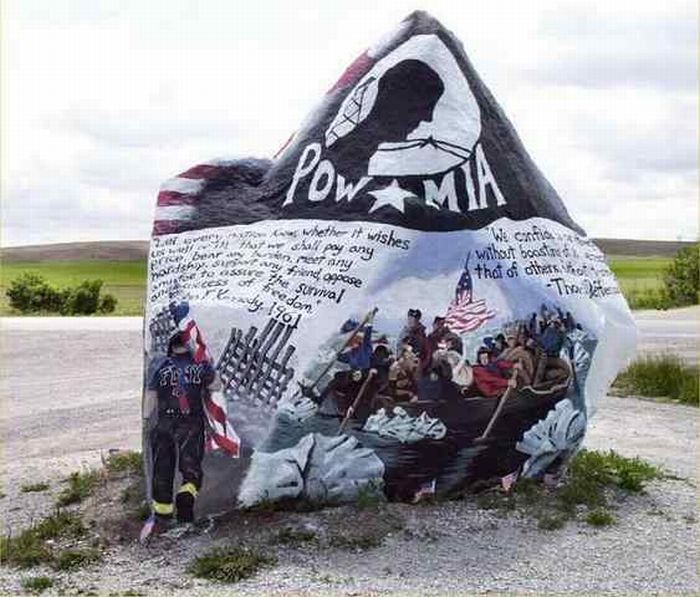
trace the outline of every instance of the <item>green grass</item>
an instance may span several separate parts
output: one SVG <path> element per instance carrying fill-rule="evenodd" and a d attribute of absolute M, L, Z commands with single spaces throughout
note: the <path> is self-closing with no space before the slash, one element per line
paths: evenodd
<path fill-rule="evenodd" d="M 39 565 L 49 565 L 57 570 L 72 570 L 98 561 L 103 555 L 97 547 L 82 547 L 78 548 L 66 546 L 66 542 L 84 539 L 87 529 L 79 516 L 73 513 L 60 510 L 56 510 L 54 514 L 14 536 L 10 534 L 0 538 L 0 564 L 22 568 L 28 568 Z"/>
<path fill-rule="evenodd" d="M 38 492 L 42 492 L 47 490 L 50 486 L 47 482 L 39 482 L 38 483 L 23 485 L 21 487 L 21 492 L 25 493 Z"/>
<path fill-rule="evenodd" d="M 604 526 L 608 526 L 616 523 L 615 517 L 608 511 L 604 509 L 597 509 L 590 511 L 586 517 L 586 522 L 592 526 L 600 527 Z"/>
<path fill-rule="evenodd" d="M 53 586 L 54 582 L 51 577 L 43 576 L 34 576 L 23 579 L 21 582 L 23 588 L 30 593 L 39 594 Z"/>
<path fill-rule="evenodd" d="M 113 453 L 108 456 L 105 461 L 105 467 L 108 472 L 112 474 L 120 474 L 143 475 L 143 458 L 141 452 L 128 450 Z"/>
<path fill-rule="evenodd" d="M 538 528 L 549 531 L 561 528 L 570 520 L 576 519 L 583 509 L 583 520 L 593 526 L 604 526 L 615 523 L 615 519 L 609 511 L 611 492 L 640 493 L 649 481 L 667 477 L 660 469 L 638 458 L 626 458 L 613 451 L 604 452 L 581 450 L 570 463 L 566 479 L 563 486 L 550 490 L 540 483 L 529 479 L 522 479 L 516 484 L 512 493 L 507 495 L 499 491 L 488 491 L 477 495 L 477 504 L 484 509 L 494 509 L 505 515 L 511 512 L 520 512 L 536 520 Z"/>
<path fill-rule="evenodd" d="M 146 261 L 138 261 L 95 261 L 3 263 L 0 272 L 0 315 L 20 315 L 10 308 L 5 292 L 11 281 L 24 272 L 33 272 L 46 278 L 49 283 L 57 287 L 74 286 L 85 280 L 101 279 L 105 282 L 101 292 L 114 295 L 118 302 L 114 315 L 141 315 L 145 291 L 147 268 Z"/>
<path fill-rule="evenodd" d="M 653 397 L 664 397 L 687 404 L 698 406 L 700 401 L 700 391 L 698 382 L 699 372 L 697 368 L 687 366 L 678 356 L 670 354 L 662 354 L 648 356 L 636 360 L 615 379 L 614 385 L 625 393 Z"/>
<path fill-rule="evenodd" d="M 277 561 L 272 557 L 250 549 L 235 546 L 224 548 L 215 548 L 196 558 L 188 568 L 188 572 L 197 577 L 224 583 L 234 583 L 252 576 L 264 567 L 272 565 Z"/>
<path fill-rule="evenodd" d="M 52 515 L 15 536 L 8 534 L 0 539 L 0 562 L 22 568 L 26 568 L 44 563 L 50 563 L 53 558 L 53 552 L 47 542 L 51 540 L 82 537 L 86 532 L 85 526 L 77 515 L 63 511 L 57 511 Z"/>
<path fill-rule="evenodd" d="M 81 472 L 73 472 L 66 480 L 68 486 L 58 495 L 57 502 L 57 506 L 64 506 L 80 502 L 90 495 L 97 484 L 101 475 L 100 471 L 94 470 L 88 470 Z"/>
<path fill-rule="evenodd" d="M 632 309 L 663 309 L 669 307 L 668 300 L 665 294 L 665 287 L 663 279 L 664 271 L 672 262 L 672 258 L 652 258 L 620 257 L 610 256 L 609 265 L 616 277 L 621 290 Z"/>

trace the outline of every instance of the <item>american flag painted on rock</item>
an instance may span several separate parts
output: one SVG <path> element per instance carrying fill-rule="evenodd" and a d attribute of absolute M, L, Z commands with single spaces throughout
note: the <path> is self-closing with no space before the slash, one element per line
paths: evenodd
<path fill-rule="evenodd" d="M 182 224 L 191 218 L 198 198 L 206 183 L 220 175 L 225 171 L 226 162 L 213 162 L 200 164 L 166 181 L 162 185 L 158 194 L 153 231 L 153 236 L 175 233 L 179 231 Z"/>
<path fill-rule="evenodd" d="M 464 334 L 476 330 L 485 322 L 494 317 L 495 312 L 487 308 L 485 299 L 474 300 L 472 279 L 469 270 L 469 256 L 467 256 L 465 266 L 455 291 L 455 297 L 448 307 L 445 318 L 446 325 L 454 332 L 458 334 Z"/>

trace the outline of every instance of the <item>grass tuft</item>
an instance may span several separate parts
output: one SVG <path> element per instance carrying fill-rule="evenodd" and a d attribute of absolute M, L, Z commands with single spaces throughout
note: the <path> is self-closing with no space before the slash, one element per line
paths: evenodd
<path fill-rule="evenodd" d="M 188 568 L 188 572 L 197 577 L 223 583 L 234 583 L 252 576 L 264 567 L 272 565 L 276 562 L 275 558 L 263 554 L 254 550 L 233 546 L 225 548 L 215 548 L 194 560 Z"/>
<path fill-rule="evenodd" d="M 94 548 L 81 548 L 79 549 L 66 549 L 61 551 L 56 554 L 53 560 L 53 565 L 57 570 L 64 571 L 74 570 L 81 567 L 94 563 L 100 560 L 102 556 L 101 550 Z"/>
<path fill-rule="evenodd" d="M 562 528 L 566 525 L 567 518 L 564 514 L 550 513 L 545 513 L 539 517 L 538 522 L 538 528 L 545 530 L 554 530 Z"/>
<path fill-rule="evenodd" d="M 355 504 L 358 509 L 362 510 L 364 509 L 375 508 L 385 501 L 382 485 L 371 481 L 365 485 L 358 488 L 358 490 Z"/>
<path fill-rule="evenodd" d="M 105 467 L 108 472 L 112 474 L 129 474 L 143 476 L 143 460 L 141 452 L 135 451 L 127 450 L 113 453 L 108 456 L 105 461 Z"/>
<path fill-rule="evenodd" d="M 622 373 L 617 378 L 614 385 L 627 393 L 653 397 L 665 397 L 687 404 L 698 406 L 700 402 L 700 391 L 698 382 L 699 372 L 697 368 L 688 367 L 677 355 L 669 354 L 662 354 L 648 356 L 635 361 Z"/>
<path fill-rule="evenodd" d="M 616 519 L 608 510 L 602 509 L 596 509 L 589 512 L 586 517 L 586 521 L 589 525 L 600 527 L 604 526 L 608 526 L 616 523 Z"/>
<path fill-rule="evenodd" d="M 68 486 L 59 495 L 57 499 L 57 506 L 64 506 L 81 502 L 90 495 L 100 479 L 100 471 L 94 470 L 88 470 L 83 472 L 74 472 L 66 479 Z"/>
<path fill-rule="evenodd" d="M 21 582 L 22 587 L 28 592 L 34 594 L 39 594 L 53 586 L 54 582 L 51 577 L 43 576 L 34 576 L 23 579 Z"/>
<path fill-rule="evenodd" d="M 45 482 L 38 482 L 40 483 L 29 484 L 21 486 L 21 492 L 25 493 L 36 492 L 42 492 L 47 490 L 51 486 Z"/>
<path fill-rule="evenodd" d="M 46 541 L 57 539 L 82 537 L 87 530 L 79 517 L 72 513 L 61 511 L 57 511 L 52 515 L 15 536 L 8 534 L 0 539 L 0 562 L 22 568 L 27 568 L 44 563 L 48 563 L 52 560 L 53 554 Z"/>
<path fill-rule="evenodd" d="M 612 450 L 604 452 L 581 450 L 572 461 L 570 468 L 570 485 L 574 486 L 566 496 L 572 504 L 584 504 L 592 508 L 605 504 L 604 488 L 613 486 L 626 491 L 637 493 L 642 491 L 646 483 L 653 480 L 665 478 L 661 469 L 637 457 L 633 458 L 624 457 Z"/>

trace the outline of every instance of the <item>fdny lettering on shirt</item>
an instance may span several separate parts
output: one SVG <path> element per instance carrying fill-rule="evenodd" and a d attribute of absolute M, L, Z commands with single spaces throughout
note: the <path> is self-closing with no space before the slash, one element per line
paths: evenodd
<path fill-rule="evenodd" d="M 179 386 L 181 382 L 180 378 L 181 372 L 183 376 L 182 382 L 189 385 L 202 384 L 202 374 L 205 367 L 201 364 L 191 364 L 181 369 L 174 365 L 169 365 L 161 369 L 159 375 L 159 384 L 161 387 L 170 386 Z"/>

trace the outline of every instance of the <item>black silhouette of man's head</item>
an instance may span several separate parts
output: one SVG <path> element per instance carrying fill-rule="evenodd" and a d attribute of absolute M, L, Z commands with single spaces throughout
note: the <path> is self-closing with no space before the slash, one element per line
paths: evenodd
<path fill-rule="evenodd" d="M 440 77 L 430 66 L 418 60 L 409 59 L 398 63 L 386 71 L 379 81 L 377 96 L 372 109 L 366 120 L 367 124 L 381 122 L 383 141 L 401 141 L 423 121 L 428 122 L 432 120 L 434 108 L 444 91 L 444 85 Z"/>
<path fill-rule="evenodd" d="M 404 142 L 407 136 L 422 122 L 430 122 L 433 117 L 433 111 L 445 89 L 443 81 L 431 67 L 419 60 L 407 59 L 396 64 L 383 74 L 377 84 L 377 94 L 369 114 L 348 134 L 338 139 L 327 151 L 337 170 L 353 181 L 366 174 L 369 160 L 383 142 Z"/>

